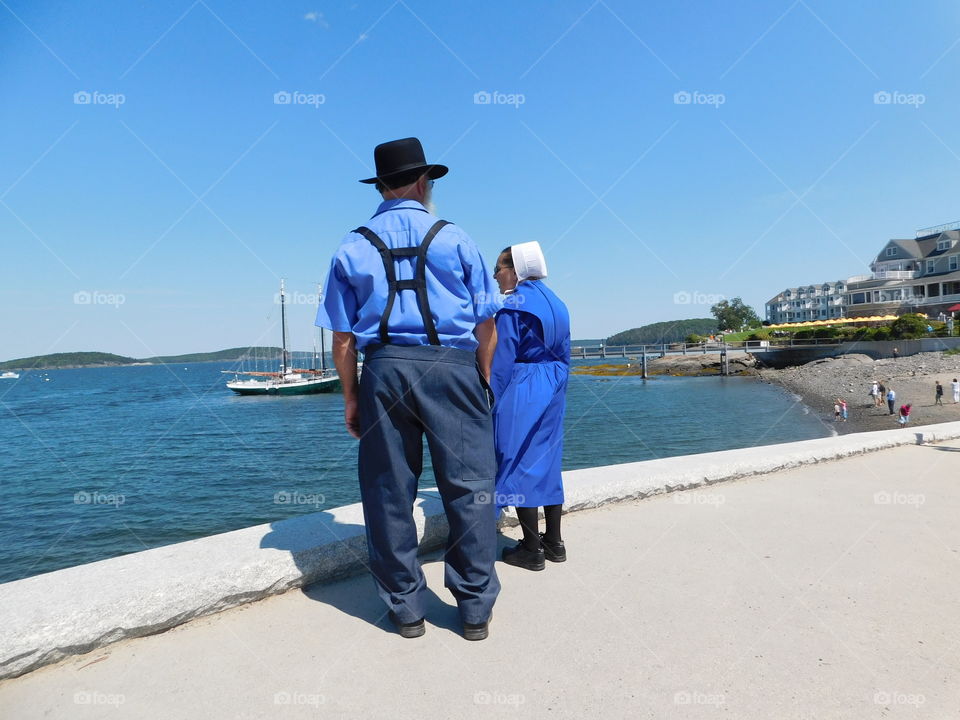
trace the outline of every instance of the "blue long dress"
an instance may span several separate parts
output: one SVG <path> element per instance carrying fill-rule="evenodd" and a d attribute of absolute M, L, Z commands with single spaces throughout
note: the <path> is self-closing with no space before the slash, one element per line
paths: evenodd
<path fill-rule="evenodd" d="M 508 295 L 496 318 L 498 340 L 492 366 L 491 386 L 495 397 L 493 413 L 498 470 L 496 478 L 496 506 L 535 507 L 564 503 L 561 473 L 565 395 L 568 381 L 570 354 L 569 314 L 565 304 L 540 280 L 520 282 L 514 293 Z"/>

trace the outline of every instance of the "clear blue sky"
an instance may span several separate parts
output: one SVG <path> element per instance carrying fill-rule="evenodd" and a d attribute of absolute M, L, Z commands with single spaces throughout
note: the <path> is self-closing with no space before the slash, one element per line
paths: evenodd
<path fill-rule="evenodd" d="M 429 158 L 450 165 L 451 173 L 434 188 L 440 213 L 469 231 L 491 262 L 503 245 L 538 239 L 547 250 L 552 286 L 570 305 L 574 337 L 601 337 L 648 322 L 709 315 L 708 304 L 676 304 L 675 295 L 741 297 L 756 308 L 784 287 L 860 275 L 888 237 L 911 237 L 916 228 L 960 219 L 960 71 L 960 6 L 947 0 L 908 2 L 798 0 L 652 3 L 617 0 L 534 0 L 477 4 L 407 0 L 362 2 L 182 0 L 149 3 L 1 0 L 0 13 L 0 359 L 52 352 L 98 350 L 137 356 L 210 350 L 279 340 L 273 298 L 281 276 L 302 296 L 314 291 L 341 236 L 371 214 L 379 197 L 356 179 L 370 175 L 374 144 L 414 134 L 422 139 Z M 305 304 L 291 308 L 295 345 L 309 348 L 313 309 Z M 523 104 L 475 104 L 475 92 L 522 94 Z M 323 104 L 274 104 L 275 92 L 323 95 Z M 875 92 L 902 93 L 887 104 L 875 103 Z M 76 92 L 97 93 L 87 105 L 73 102 Z M 674 102 L 678 92 L 690 92 L 691 103 Z"/>

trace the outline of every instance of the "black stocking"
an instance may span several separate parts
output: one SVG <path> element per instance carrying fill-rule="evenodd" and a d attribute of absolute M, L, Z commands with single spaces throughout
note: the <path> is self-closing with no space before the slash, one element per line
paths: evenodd
<path fill-rule="evenodd" d="M 562 506 L 561 504 L 557 504 L 544 507 L 544 511 L 546 524 L 546 530 L 544 537 L 548 542 L 555 543 L 561 542 L 561 534 L 560 530 Z"/>
<path fill-rule="evenodd" d="M 516 511 L 523 533 L 523 542 L 525 547 L 529 550 L 533 551 L 540 548 L 540 540 L 538 530 L 538 507 L 515 507 Z"/>

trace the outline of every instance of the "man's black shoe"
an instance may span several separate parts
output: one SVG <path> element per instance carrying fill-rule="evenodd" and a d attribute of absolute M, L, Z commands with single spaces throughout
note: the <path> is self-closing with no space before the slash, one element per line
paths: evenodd
<path fill-rule="evenodd" d="M 505 548 L 502 552 L 501 558 L 505 563 L 533 571 L 542 571 L 545 567 L 545 553 L 542 547 L 535 551 L 528 550 L 522 541 L 512 548 Z"/>
<path fill-rule="evenodd" d="M 487 639 L 489 632 L 489 624 L 492 619 L 492 614 L 491 617 L 485 622 L 477 624 L 464 623 L 463 627 L 464 639 L 471 641 L 477 641 Z"/>
<path fill-rule="evenodd" d="M 425 634 L 425 622 L 422 618 L 414 622 L 408 623 L 404 623 L 400 622 L 396 615 L 391 610 L 390 618 L 396 627 L 400 635 L 405 638 L 414 638 L 419 637 Z"/>
<path fill-rule="evenodd" d="M 556 542 L 552 542 L 546 539 L 542 532 L 540 535 L 542 547 L 543 547 L 545 559 L 555 563 L 565 562 L 567 558 L 565 548 L 563 541 Z"/>

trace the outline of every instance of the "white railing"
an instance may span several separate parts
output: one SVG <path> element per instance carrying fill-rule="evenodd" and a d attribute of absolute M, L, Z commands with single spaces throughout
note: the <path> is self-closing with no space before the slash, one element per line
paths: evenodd
<path fill-rule="evenodd" d="M 913 279 L 918 277 L 918 271 L 890 270 L 879 270 L 874 273 L 872 279 L 880 280 L 887 279 L 895 279 L 899 280 L 906 279 Z"/>

